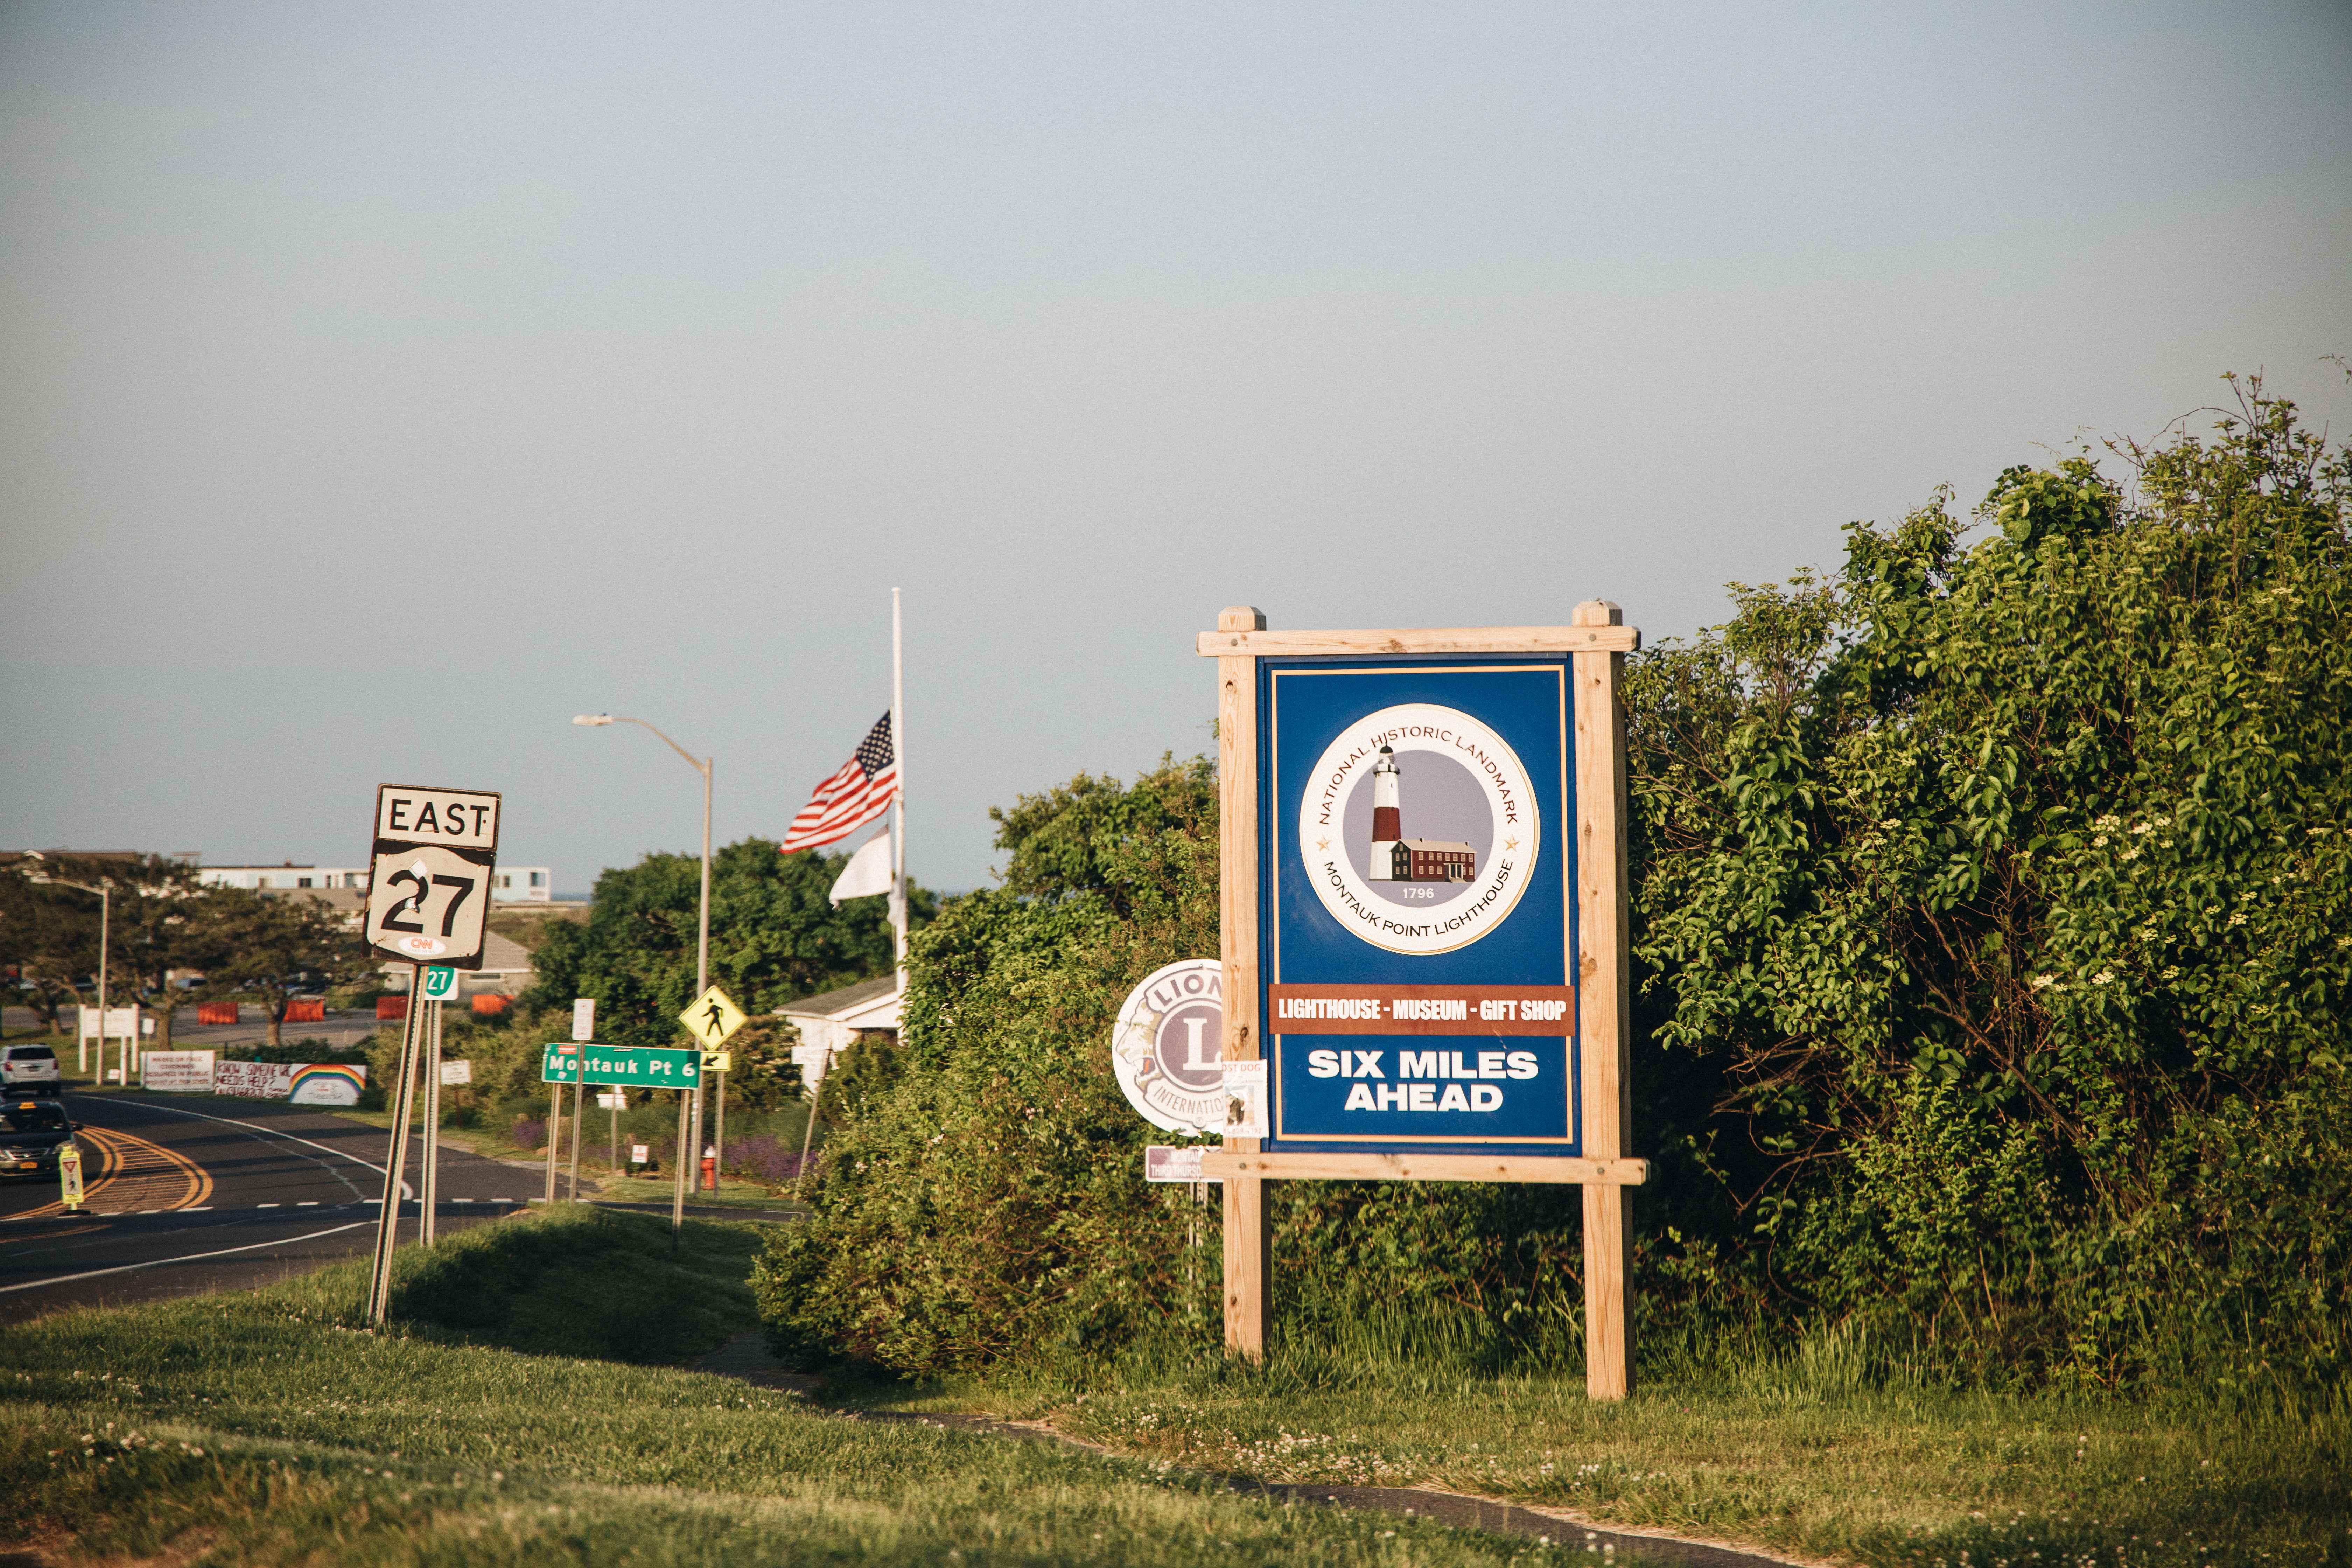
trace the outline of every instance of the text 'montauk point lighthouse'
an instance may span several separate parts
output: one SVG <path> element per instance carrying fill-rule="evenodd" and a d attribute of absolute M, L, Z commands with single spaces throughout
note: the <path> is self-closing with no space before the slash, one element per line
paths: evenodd
<path fill-rule="evenodd" d="M 1372 770 L 1372 823 L 1367 879 L 1372 880 L 1421 881 L 1468 881 L 1475 875 L 1475 851 L 1469 843 L 1404 838 L 1402 832 L 1400 774 L 1392 749 L 1383 744 Z"/>

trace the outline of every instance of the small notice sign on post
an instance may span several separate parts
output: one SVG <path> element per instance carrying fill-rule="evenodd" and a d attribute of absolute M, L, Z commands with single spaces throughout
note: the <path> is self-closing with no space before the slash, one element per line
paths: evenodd
<path fill-rule="evenodd" d="M 643 1143 L 633 1143 L 631 1147 L 631 1163 L 635 1165 L 644 1165 L 650 1163 L 650 1153 L 649 1145 Z"/>
<path fill-rule="evenodd" d="M 594 1032 L 595 1003 L 594 998 L 575 998 L 572 1011 L 572 1037 L 574 1041 L 586 1042 L 593 1040 Z"/>
<path fill-rule="evenodd" d="M 1202 1161 L 1205 1146 L 1169 1146 L 1153 1145 L 1146 1147 L 1144 1172 L 1148 1183 L 1194 1184 L 1221 1181 L 1221 1176 L 1203 1173 Z"/>
<path fill-rule="evenodd" d="M 439 1080 L 443 1086 L 457 1086 L 470 1085 L 473 1080 L 473 1062 L 466 1058 L 443 1061 L 439 1065 Z"/>

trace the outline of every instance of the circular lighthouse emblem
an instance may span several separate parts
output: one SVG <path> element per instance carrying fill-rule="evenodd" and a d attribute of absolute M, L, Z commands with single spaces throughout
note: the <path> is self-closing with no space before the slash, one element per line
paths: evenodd
<path fill-rule="evenodd" d="M 1153 972 L 1129 994 L 1114 1026 L 1111 1053 L 1115 1075 L 1129 1103 L 1151 1124 L 1170 1131 L 1196 1133 L 1222 1130 L 1227 1121 L 1223 1070 L 1223 963 L 1217 959 L 1181 961 Z"/>
<path fill-rule="evenodd" d="M 1492 727 L 1459 710 L 1434 704 L 1402 704 L 1369 713 L 1340 731 L 1307 779 L 1299 803 L 1298 846 L 1310 883 L 1332 917 L 1360 938 L 1389 952 L 1426 956 L 1475 943 L 1507 921 L 1535 869 L 1541 828 L 1530 783 L 1515 752 Z"/>

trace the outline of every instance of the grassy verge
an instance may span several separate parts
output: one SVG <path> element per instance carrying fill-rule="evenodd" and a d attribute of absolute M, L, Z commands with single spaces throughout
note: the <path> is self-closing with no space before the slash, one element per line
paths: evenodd
<path fill-rule="evenodd" d="M 33 1543 L 52 1561 L 346 1564 L 860 1563 L 980 1565 L 1087 1563 L 1507 1564 L 1528 1547 L 1405 1521 L 1250 1500 L 1161 1468 L 901 1423 L 847 1422 L 793 1398 L 670 1365 L 749 1322 L 740 1278 L 757 1234 L 748 1226 L 693 1226 L 684 1259 L 670 1264 L 665 1226 L 639 1216 L 572 1209 L 499 1222 L 401 1261 L 395 1332 L 361 1332 L 352 1319 L 362 1268 L 349 1265 L 257 1292 L 56 1316 L 0 1336 L 0 1542 Z"/>
<path fill-rule="evenodd" d="M 2197 1405 L 2021 1397 L 1930 1389 L 1878 1378 L 1837 1354 L 1813 1354 L 1723 1379 L 1659 1384 L 1616 1405 L 1588 1402 L 1580 1379 L 1517 1379 L 1366 1371 L 1312 1357 L 1276 1358 L 1262 1373 L 1205 1368 L 1192 1374 L 1129 1378 L 1122 1387 L 938 1385 L 920 1391 L 863 1389 L 861 1398 L 906 1409 L 985 1407 L 1007 1415 L 1049 1415 L 1056 1428 L 1132 1455 L 1289 1482 L 1437 1487 L 1574 1510 L 1586 1518 L 1895 1568 L 2181 1568 L 2352 1563 L 2352 1413 L 2340 1398 L 2315 1407 L 2230 1414 Z"/>

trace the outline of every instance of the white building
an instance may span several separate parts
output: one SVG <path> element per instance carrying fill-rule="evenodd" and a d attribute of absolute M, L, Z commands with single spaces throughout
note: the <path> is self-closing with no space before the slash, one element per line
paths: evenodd
<path fill-rule="evenodd" d="M 277 865 L 207 866 L 199 868 L 200 880 L 206 885 L 235 887 L 253 890 L 281 890 L 292 889 L 366 889 L 369 882 L 368 867 L 323 867 L 296 864 L 289 860 Z M 491 896 L 494 902 L 548 902 L 551 900 L 551 869 L 547 867 L 500 867 L 495 871 Z"/>
<path fill-rule="evenodd" d="M 206 866 L 199 868 L 199 879 L 204 885 L 234 887 L 252 890 L 272 890 L 337 888 L 364 889 L 369 882 L 369 868 L 300 866 L 289 860 L 275 865 Z"/>
<path fill-rule="evenodd" d="M 496 870 L 492 892 L 496 901 L 547 902 L 551 900 L 551 870 L 544 867 L 500 867 Z"/>
<path fill-rule="evenodd" d="M 904 999 L 894 976 L 887 976 L 797 1000 L 778 1009 L 776 1014 L 796 1026 L 802 1041 L 791 1049 L 792 1059 L 799 1067 L 805 1089 L 813 1097 L 834 1063 L 863 1033 L 886 1032 L 894 1036 L 899 1031 Z"/>

